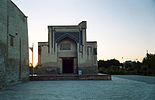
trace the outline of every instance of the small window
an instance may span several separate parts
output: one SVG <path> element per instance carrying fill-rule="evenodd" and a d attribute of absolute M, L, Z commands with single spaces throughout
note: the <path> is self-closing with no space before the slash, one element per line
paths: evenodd
<path fill-rule="evenodd" d="M 91 55 L 92 53 L 92 48 L 93 47 L 89 46 L 87 48 L 87 55 Z"/>
<path fill-rule="evenodd" d="M 97 48 L 94 48 L 93 52 L 94 50 L 94 55 L 97 55 Z"/>
<path fill-rule="evenodd" d="M 41 46 L 38 46 L 38 54 L 41 55 Z"/>
<path fill-rule="evenodd" d="M 14 46 L 14 36 L 12 35 L 10 35 L 10 46 Z"/>

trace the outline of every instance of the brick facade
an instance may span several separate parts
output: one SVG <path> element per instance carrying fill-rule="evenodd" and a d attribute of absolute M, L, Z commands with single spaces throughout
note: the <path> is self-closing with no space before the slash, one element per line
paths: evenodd
<path fill-rule="evenodd" d="M 0 0 L 0 88 L 1 88 L 10 84 L 18 82 L 20 80 L 28 80 L 29 76 L 28 57 L 28 35 L 27 22 L 27 18 L 15 4 L 10 0 Z"/>

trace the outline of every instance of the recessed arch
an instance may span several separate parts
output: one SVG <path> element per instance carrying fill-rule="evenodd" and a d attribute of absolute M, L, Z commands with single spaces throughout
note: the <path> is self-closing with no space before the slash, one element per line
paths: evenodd
<path fill-rule="evenodd" d="M 67 37 L 65 38 L 64 38 L 57 43 L 57 48 L 58 62 L 60 65 L 59 64 L 62 73 L 76 73 L 77 67 L 76 63 L 77 65 L 77 42 L 74 40 L 68 37 Z"/>

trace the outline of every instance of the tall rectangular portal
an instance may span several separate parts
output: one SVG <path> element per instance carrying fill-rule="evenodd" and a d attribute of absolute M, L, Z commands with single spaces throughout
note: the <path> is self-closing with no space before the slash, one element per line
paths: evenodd
<path fill-rule="evenodd" d="M 63 73 L 73 73 L 73 59 L 63 59 L 62 66 L 63 64 Z"/>

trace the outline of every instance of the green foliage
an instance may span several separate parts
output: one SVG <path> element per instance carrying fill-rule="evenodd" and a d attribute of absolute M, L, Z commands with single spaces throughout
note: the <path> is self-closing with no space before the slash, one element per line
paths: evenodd
<path fill-rule="evenodd" d="M 100 60 L 98 61 L 98 65 L 99 67 L 103 67 L 107 68 L 111 66 L 120 66 L 121 64 L 118 60 L 114 59 L 110 59 L 112 60 L 103 61 L 105 60 Z"/>
<path fill-rule="evenodd" d="M 142 62 L 143 62 L 143 67 L 142 65 L 143 70 L 146 70 L 142 72 L 145 72 L 145 74 L 150 75 L 155 75 L 155 54 L 147 54 L 145 58 L 144 58 Z"/>
<path fill-rule="evenodd" d="M 98 63 L 99 71 L 100 73 L 113 74 L 121 72 L 120 71 L 120 66 L 122 65 L 119 61 L 115 59 L 110 59 L 112 60 L 103 61 L 105 60 L 99 60 Z"/>
<path fill-rule="evenodd" d="M 155 54 L 147 54 L 145 58 L 143 60 L 141 64 L 138 60 L 137 62 L 133 61 L 127 61 L 121 64 L 118 60 L 114 59 L 108 60 L 107 61 L 101 60 L 98 61 L 99 72 L 101 73 L 110 74 L 132 74 L 147 75 L 154 75 L 155 77 Z M 123 67 L 120 67 L 121 66 Z"/>

